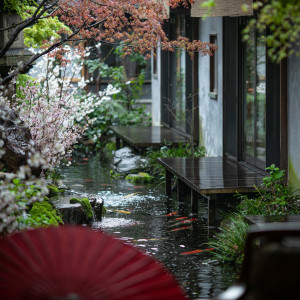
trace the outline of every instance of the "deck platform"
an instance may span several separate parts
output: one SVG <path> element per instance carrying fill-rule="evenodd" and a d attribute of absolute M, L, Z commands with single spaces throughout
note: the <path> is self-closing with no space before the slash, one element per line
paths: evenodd
<path fill-rule="evenodd" d="M 268 173 L 247 166 L 246 164 L 234 161 L 228 158 L 220 157 L 203 157 L 199 158 L 186 157 L 176 158 L 159 158 L 158 161 L 166 170 L 166 194 L 171 197 L 171 182 L 172 176 L 176 176 L 178 180 L 177 187 L 178 204 L 184 202 L 183 198 L 185 197 L 187 188 L 191 189 L 191 206 L 192 214 L 196 216 L 198 207 L 197 200 L 199 195 L 204 196 L 204 198 L 208 200 L 209 212 L 209 218 L 213 220 L 215 211 L 214 213 L 213 205 L 218 199 L 217 195 L 241 193 L 248 193 L 255 192 L 254 185 L 259 186 L 263 183 L 263 179 Z"/>
<path fill-rule="evenodd" d="M 116 136 L 116 146 L 119 150 L 121 140 L 126 144 L 138 150 L 138 151 L 142 151 L 149 147 L 161 147 L 167 143 L 172 143 L 172 145 L 177 145 L 181 143 L 189 143 L 190 139 L 168 128 L 161 126 L 110 126 L 111 130 L 113 131 Z"/>

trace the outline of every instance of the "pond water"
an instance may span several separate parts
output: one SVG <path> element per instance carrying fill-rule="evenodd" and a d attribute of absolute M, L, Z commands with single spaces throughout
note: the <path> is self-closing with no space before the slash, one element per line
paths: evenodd
<path fill-rule="evenodd" d="M 68 167 L 62 167 L 61 170 L 64 177 L 63 181 L 73 192 L 80 193 L 87 196 L 92 195 L 103 198 L 107 213 L 101 222 L 92 222 L 91 227 L 95 230 L 102 230 L 137 247 L 142 251 L 147 253 L 159 261 L 172 273 L 183 288 L 190 299 L 207 299 L 220 293 L 233 283 L 236 279 L 236 270 L 233 266 L 225 264 L 219 264 L 211 260 L 209 251 L 205 251 L 194 254 L 183 254 L 198 249 L 207 249 L 206 241 L 213 233 L 213 229 L 208 227 L 206 222 L 207 208 L 206 203 L 199 203 L 199 217 L 190 224 L 185 224 L 180 222 L 191 218 L 186 215 L 177 215 L 167 216 L 173 212 L 177 212 L 177 207 L 175 199 L 166 198 L 164 191 L 164 184 L 156 185 L 135 185 L 122 180 L 112 180 L 109 172 L 110 166 L 108 161 L 101 161 L 98 155 L 94 157 L 73 159 L 72 165 Z M 177 219 L 185 216 L 187 219 Z"/>

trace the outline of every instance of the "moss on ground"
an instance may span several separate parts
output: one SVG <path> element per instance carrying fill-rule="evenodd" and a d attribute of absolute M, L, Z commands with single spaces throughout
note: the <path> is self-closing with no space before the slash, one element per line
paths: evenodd
<path fill-rule="evenodd" d="M 25 221 L 26 224 L 31 227 L 40 227 L 40 226 L 44 227 L 51 226 L 58 226 L 63 223 L 63 222 L 59 213 L 48 201 L 45 200 L 41 202 L 35 202 L 30 210 L 28 214 L 28 218 Z"/>

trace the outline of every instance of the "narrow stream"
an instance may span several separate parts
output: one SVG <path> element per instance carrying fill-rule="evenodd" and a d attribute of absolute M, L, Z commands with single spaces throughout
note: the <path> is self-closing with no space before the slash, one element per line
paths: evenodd
<path fill-rule="evenodd" d="M 205 251 L 195 254 L 182 254 L 193 250 L 209 248 L 206 244 L 208 237 L 212 235 L 212 231 L 207 225 L 205 218 L 207 211 L 207 205 L 199 202 L 199 217 L 190 224 L 179 223 L 184 219 L 176 220 L 176 218 L 189 216 L 176 215 L 168 216 L 171 212 L 177 212 L 175 199 L 169 199 L 165 196 L 163 183 L 159 186 L 144 185 L 135 185 L 122 180 L 112 180 L 109 173 L 109 163 L 100 161 L 99 155 L 87 158 L 74 160 L 71 166 L 60 168 L 64 178 L 64 183 L 73 191 L 87 196 L 92 195 L 103 198 L 107 213 L 101 222 L 95 222 L 91 225 L 94 230 L 102 230 L 128 243 L 135 245 L 141 250 L 149 254 L 162 263 L 175 277 L 184 289 L 190 299 L 207 299 L 220 293 L 236 280 L 236 270 L 232 265 L 219 264 L 209 261 L 210 257 L 209 251 Z"/>

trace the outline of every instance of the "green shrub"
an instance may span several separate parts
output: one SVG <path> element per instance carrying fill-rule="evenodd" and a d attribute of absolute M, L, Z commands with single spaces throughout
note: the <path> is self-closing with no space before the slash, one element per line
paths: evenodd
<path fill-rule="evenodd" d="M 144 69 L 146 65 L 145 60 L 139 55 L 133 54 L 129 56 L 130 61 L 137 62 L 141 67 L 141 69 L 135 78 L 129 78 L 124 67 L 125 66 L 110 66 L 101 60 L 95 59 L 85 60 L 84 63 L 87 67 L 90 73 L 102 79 L 110 80 L 113 87 L 114 93 L 99 98 L 99 97 L 94 94 L 94 103 L 98 103 L 100 98 L 107 100 L 102 101 L 100 105 L 96 105 L 88 115 L 89 119 L 93 121 L 85 132 L 84 139 L 95 142 L 93 146 L 96 151 L 105 145 L 107 138 L 111 132 L 109 127 L 114 125 L 125 126 L 135 126 L 141 124 L 151 126 L 151 119 L 150 114 L 145 111 L 145 105 L 139 105 L 136 101 L 142 97 L 142 87 L 144 83 Z M 121 46 L 114 50 L 117 56 L 122 57 L 124 53 Z M 82 149 L 90 146 L 82 143 L 76 147 Z M 86 125 L 84 119 L 82 125 Z"/>
<path fill-rule="evenodd" d="M 245 244 L 245 239 L 249 225 L 245 222 L 244 217 L 246 215 L 263 215 L 267 216 L 276 215 L 299 214 L 299 196 L 284 183 L 285 171 L 278 168 L 273 164 L 269 167 L 265 169 L 271 173 L 263 179 L 263 183 L 260 187 L 256 187 L 257 193 L 255 196 L 251 197 L 247 195 L 238 194 L 238 198 L 242 200 L 237 207 L 237 213 L 229 215 L 223 222 L 220 228 L 220 232 L 216 234 L 214 238 L 209 243 L 210 247 L 216 248 L 213 254 L 215 258 L 230 262 L 235 261 L 239 264 L 242 263 Z"/>
<path fill-rule="evenodd" d="M 238 194 L 238 198 L 242 201 L 237 208 L 245 215 L 276 215 L 299 214 L 300 210 L 299 195 L 294 192 L 291 188 L 284 183 L 285 175 L 285 171 L 280 169 L 273 164 L 271 166 L 265 169 L 270 171 L 270 175 L 263 178 L 263 183 L 260 188 L 256 187 L 257 193 L 254 197 L 249 197 L 248 195 L 244 195 Z"/>

